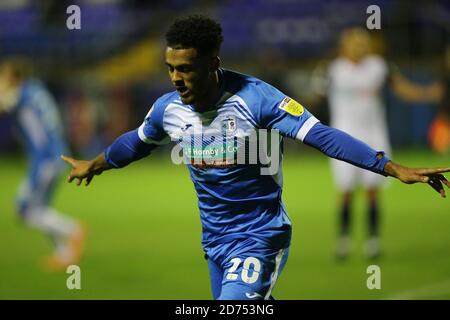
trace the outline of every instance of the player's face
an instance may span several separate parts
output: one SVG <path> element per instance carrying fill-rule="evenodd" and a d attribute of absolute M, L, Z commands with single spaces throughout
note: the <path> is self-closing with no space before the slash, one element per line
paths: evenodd
<path fill-rule="evenodd" d="M 209 94 L 211 88 L 213 76 L 216 69 L 211 68 L 211 57 L 199 54 L 197 50 L 193 48 L 183 49 L 176 49 L 169 47 L 167 47 L 165 56 L 171 82 L 179 93 L 181 99 L 184 104 L 198 104 L 208 100 Z"/>
<path fill-rule="evenodd" d="M 354 61 L 359 61 L 370 52 L 370 39 L 368 34 L 364 31 L 356 29 L 358 30 L 352 30 L 349 34 L 345 35 L 342 41 L 342 47 L 344 55 Z"/>
<path fill-rule="evenodd" d="M 12 75 L 12 70 L 8 64 L 2 63 L 4 64 L 0 64 L 0 112 L 7 111 L 14 105 L 17 100 L 18 96 L 18 91 L 15 85 L 14 79 Z"/>
<path fill-rule="evenodd" d="M 18 80 L 15 76 L 14 78 L 14 73 L 13 68 L 10 63 L 6 62 L 2 62 L 4 63 L 0 63 L 0 87 L 4 90 L 14 89 L 14 87 L 18 85 Z"/>
<path fill-rule="evenodd" d="M 0 82 L 1 88 L 7 87 L 6 86 L 10 84 L 9 77 L 10 79 L 9 74 L 7 66 L 4 64 L 0 64 Z"/>

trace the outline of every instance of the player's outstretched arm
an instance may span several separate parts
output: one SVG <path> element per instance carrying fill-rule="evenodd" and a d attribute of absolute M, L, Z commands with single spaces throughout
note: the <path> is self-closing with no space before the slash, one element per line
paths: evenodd
<path fill-rule="evenodd" d="M 72 166 L 72 170 L 68 178 L 69 183 L 76 179 L 77 181 L 77 185 L 80 185 L 84 178 L 86 186 L 89 185 L 95 175 L 100 175 L 103 171 L 114 168 L 121 168 L 126 166 L 131 163 L 149 155 L 153 149 L 157 148 L 157 145 L 143 142 L 139 137 L 138 129 L 136 129 L 123 134 L 119 137 L 102 153 L 94 159 L 89 161 L 79 160 L 64 156 L 61 158 Z"/>
<path fill-rule="evenodd" d="M 427 183 L 443 197 L 445 197 L 445 191 L 442 184 L 450 188 L 450 183 L 441 173 L 450 172 L 450 168 L 409 168 L 393 162 L 383 152 L 374 150 L 363 142 L 355 138 L 340 130 L 326 126 L 320 123 L 316 123 L 309 131 L 304 138 L 303 142 L 319 150 L 330 157 L 338 159 L 382 175 L 394 177 L 405 183 L 411 184 L 416 182 Z"/>
<path fill-rule="evenodd" d="M 111 168 L 107 162 L 103 152 L 94 159 L 89 161 L 85 160 L 77 160 L 73 158 L 62 155 L 61 158 L 66 162 L 71 165 L 72 169 L 67 180 L 70 184 L 75 178 L 77 181 L 77 185 L 81 185 L 81 184 L 85 178 L 85 186 L 89 185 L 95 175 L 100 175 L 102 172 Z"/>
<path fill-rule="evenodd" d="M 450 188 L 450 183 L 445 177 L 442 173 L 450 172 L 450 168 L 411 168 L 400 165 L 390 161 L 386 163 L 386 164 L 384 169 L 385 173 L 400 180 L 401 181 L 408 184 L 412 184 L 417 182 L 426 183 L 428 184 L 435 190 L 444 198 L 446 197 L 445 188 L 444 190 L 443 184 Z"/>
<path fill-rule="evenodd" d="M 427 85 L 422 85 L 416 84 L 412 82 L 405 77 L 398 71 L 392 74 L 390 82 L 392 88 L 395 94 L 406 101 L 413 102 L 428 102 L 435 103 L 439 102 L 442 98 L 444 94 L 445 89 L 439 82 L 435 82 L 431 84 Z"/>

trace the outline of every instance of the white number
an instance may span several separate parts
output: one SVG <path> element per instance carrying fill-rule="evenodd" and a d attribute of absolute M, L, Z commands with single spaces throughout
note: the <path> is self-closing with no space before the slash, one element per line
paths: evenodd
<path fill-rule="evenodd" d="M 227 279 L 230 280 L 235 280 L 238 278 L 238 274 L 234 273 L 236 271 L 240 264 L 242 260 L 239 258 L 233 258 L 231 261 L 233 264 L 231 268 L 229 270 L 227 275 Z"/>
<path fill-rule="evenodd" d="M 243 269 L 241 273 L 241 279 L 246 283 L 252 284 L 256 282 L 259 276 L 261 269 L 261 265 L 259 260 L 253 257 L 249 257 L 244 260 Z M 237 280 L 238 276 L 235 272 L 238 268 L 242 261 L 240 258 L 234 258 L 230 261 L 232 265 L 229 270 L 226 278 L 229 280 Z M 251 272 L 251 276 L 249 276 L 249 272 Z"/>
<path fill-rule="evenodd" d="M 242 280 L 246 283 L 252 284 L 253 283 L 257 281 L 261 267 L 259 260 L 253 257 L 248 257 L 244 262 L 243 269 L 241 275 Z M 248 275 L 252 264 L 253 266 L 253 271 L 250 277 Z"/>

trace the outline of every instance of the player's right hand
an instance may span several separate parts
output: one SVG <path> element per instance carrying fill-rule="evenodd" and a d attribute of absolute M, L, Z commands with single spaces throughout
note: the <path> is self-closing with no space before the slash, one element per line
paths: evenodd
<path fill-rule="evenodd" d="M 85 178 L 85 186 L 89 185 L 95 175 L 101 174 L 101 172 L 95 172 L 94 167 L 94 161 L 78 160 L 63 155 L 62 154 L 60 158 L 72 166 L 72 169 L 67 179 L 70 184 L 76 178 L 78 187 L 82 182 Z"/>

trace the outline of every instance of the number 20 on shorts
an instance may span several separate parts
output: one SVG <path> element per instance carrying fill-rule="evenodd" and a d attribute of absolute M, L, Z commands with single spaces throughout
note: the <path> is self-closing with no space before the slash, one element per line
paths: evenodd
<path fill-rule="evenodd" d="M 251 284 L 256 282 L 260 274 L 261 268 L 261 263 L 257 258 L 253 257 L 249 257 L 244 260 L 243 264 L 243 268 L 241 272 L 241 279 L 246 283 Z M 243 259 L 238 258 L 234 258 L 230 261 L 232 265 L 229 269 L 226 278 L 228 280 L 237 280 L 239 276 L 236 272 L 240 265 Z"/>

